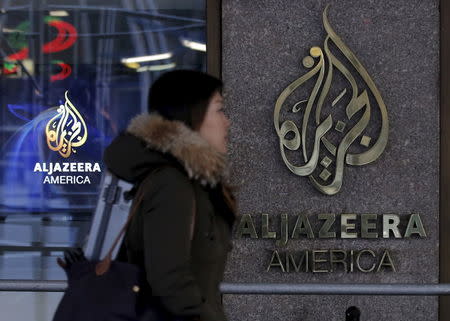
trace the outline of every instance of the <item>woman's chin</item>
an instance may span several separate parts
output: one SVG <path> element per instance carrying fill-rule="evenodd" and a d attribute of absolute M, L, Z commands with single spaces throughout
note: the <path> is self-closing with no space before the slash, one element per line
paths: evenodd
<path fill-rule="evenodd" d="M 225 147 L 223 146 L 218 147 L 214 148 L 217 149 L 215 150 L 222 154 L 226 155 L 228 151 L 228 149 L 225 145 Z"/>

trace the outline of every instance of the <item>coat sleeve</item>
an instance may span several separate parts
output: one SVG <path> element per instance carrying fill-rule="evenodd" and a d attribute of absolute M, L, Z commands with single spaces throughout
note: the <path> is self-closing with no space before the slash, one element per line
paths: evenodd
<path fill-rule="evenodd" d="M 147 280 L 152 288 L 152 295 L 159 297 L 163 306 L 171 313 L 178 316 L 199 316 L 205 313 L 205 306 L 200 289 L 192 272 L 190 261 L 191 240 L 190 231 L 193 218 L 194 192 L 191 183 L 183 173 L 174 168 L 166 167 L 154 173 L 146 192 L 143 205 L 143 221 L 144 258 Z"/>

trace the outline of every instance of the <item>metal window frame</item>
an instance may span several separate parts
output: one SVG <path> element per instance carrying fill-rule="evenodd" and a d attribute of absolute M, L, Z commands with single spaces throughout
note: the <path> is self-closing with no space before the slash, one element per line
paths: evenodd
<path fill-rule="evenodd" d="M 222 31 L 221 27 L 222 23 L 222 0 L 206 0 L 206 22 L 207 44 L 206 42 L 207 50 L 207 72 L 213 76 L 222 79 Z"/>
<path fill-rule="evenodd" d="M 450 282 L 450 234 L 447 230 L 450 225 L 450 198 L 447 196 L 450 195 L 450 126 L 448 125 L 450 121 L 450 38 L 447 36 L 450 32 L 450 2 L 445 0 L 440 0 L 440 99 L 440 176 L 439 233 L 439 283 L 445 283 Z M 439 300 L 439 320 L 450 320 L 450 298 L 442 296 Z"/>

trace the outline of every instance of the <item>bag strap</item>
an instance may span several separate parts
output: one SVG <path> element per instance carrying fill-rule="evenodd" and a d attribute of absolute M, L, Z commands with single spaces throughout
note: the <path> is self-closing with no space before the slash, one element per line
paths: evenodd
<path fill-rule="evenodd" d="M 125 233 L 127 228 L 138 209 L 144 197 L 145 192 L 143 187 L 147 184 L 145 183 L 153 176 L 151 175 L 165 166 L 162 166 L 157 168 L 150 173 L 146 177 L 140 184 L 137 193 L 126 222 L 115 239 L 110 249 L 107 253 L 105 257 L 97 264 L 95 270 L 97 276 L 102 275 L 108 271 L 112 261 L 112 254 L 114 250 L 118 244 L 120 240 Z M 193 214 L 193 218 L 190 227 L 190 240 L 192 241 L 195 223 L 196 213 L 196 203 L 195 192 L 193 189 L 193 206 L 192 210 Z"/>

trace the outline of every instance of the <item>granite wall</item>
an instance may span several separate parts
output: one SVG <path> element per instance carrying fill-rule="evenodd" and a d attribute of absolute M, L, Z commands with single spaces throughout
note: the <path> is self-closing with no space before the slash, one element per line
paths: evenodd
<path fill-rule="evenodd" d="M 317 232 L 318 221 L 313 218 L 320 213 L 373 213 L 380 214 L 393 213 L 401 215 L 402 223 L 412 213 L 419 213 L 427 233 L 427 238 L 393 239 L 306 239 L 291 240 L 286 247 L 280 248 L 271 240 L 234 238 L 234 248 L 228 263 L 225 278 L 226 282 L 352 283 L 438 283 L 439 236 L 438 232 L 439 212 L 439 10 L 438 0 L 326 0 L 224 0 L 222 5 L 223 59 L 222 63 L 226 108 L 232 122 L 230 145 L 233 184 L 238 187 L 239 214 L 251 214 L 256 218 L 262 213 L 268 213 L 277 227 L 280 214 L 295 215 L 301 213 L 311 215 L 313 228 Z M 387 147 L 378 160 L 366 166 L 346 166 L 342 190 L 334 196 L 323 195 L 312 186 L 307 178 L 293 175 L 283 163 L 273 121 L 274 105 L 282 90 L 308 70 L 302 64 L 302 60 L 313 46 L 322 46 L 326 35 L 322 22 L 322 11 L 330 3 L 329 20 L 336 32 L 361 61 L 377 86 L 386 104 L 389 116 L 389 135 Z M 244 320 L 345 320 L 344 313 L 348 306 L 357 305 L 362 311 L 361 320 L 437 320 L 438 302 L 437 297 L 327 296 L 301 296 L 225 295 L 224 302 L 229 319 L 233 321 Z M 371 249 L 377 252 L 387 248 L 392 255 L 397 272 L 384 269 L 377 273 L 348 272 L 318 273 L 305 272 L 283 273 L 279 268 L 266 271 L 273 249 L 292 251 L 310 249 Z M 379 120 L 379 115 L 374 112 L 372 117 Z"/>

